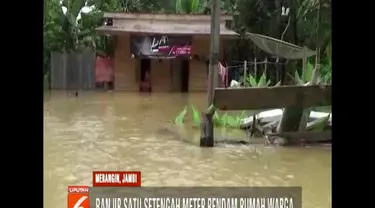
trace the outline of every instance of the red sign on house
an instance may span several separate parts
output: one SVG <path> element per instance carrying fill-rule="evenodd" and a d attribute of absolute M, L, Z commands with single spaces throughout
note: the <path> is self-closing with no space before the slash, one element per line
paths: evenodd
<path fill-rule="evenodd" d="M 176 56 L 190 56 L 191 52 L 191 37 L 183 36 L 131 36 L 131 53 L 137 56 L 159 56 L 166 57 L 171 56 L 169 57 Z"/>

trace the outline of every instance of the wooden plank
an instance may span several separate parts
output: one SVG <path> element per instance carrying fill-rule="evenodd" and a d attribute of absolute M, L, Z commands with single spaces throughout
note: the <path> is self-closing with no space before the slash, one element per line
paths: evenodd
<path fill-rule="evenodd" d="M 306 107 L 324 105 L 330 105 L 332 98 L 332 85 L 318 85 L 316 86 L 286 86 L 272 87 L 250 88 L 236 88 L 232 89 L 216 88 L 214 96 L 214 105 L 218 108 L 224 110 L 236 110 L 257 109 L 280 108 L 296 106 L 301 107 Z"/>

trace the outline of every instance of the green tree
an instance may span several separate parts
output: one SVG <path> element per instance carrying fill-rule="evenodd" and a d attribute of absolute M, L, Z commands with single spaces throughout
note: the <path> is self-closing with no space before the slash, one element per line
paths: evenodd
<path fill-rule="evenodd" d="M 209 14 L 211 1 L 201 0 L 176 0 L 164 1 L 146 0 L 142 1 L 138 0 L 64 0 L 61 5 L 60 0 L 46 0 L 44 10 L 44 54 L 45 72 L 49 69 L 50 55 L 50 51 L 75 50 L 80 50 L 89 46 L 102 55 L 107 55 L 113 53 L 114 48 L 113 38 L 105 36 L 100 36 L 95 33 L 95 28 L 102 25 L 102 16 L 104 11 L 162 13 L 197 14 Z M 223 11 L 234 14 L 234 20 L 233 29 L 241 34 L 245 31 L 264 34 L 277 38 L 281 38 L 282 31 L 289 25 L 283 40 L 295 43 L 299 45 L 305 45 L 310 48 L 321 48 L 320 52 L 321 60 L 328 63 L 330 59 L 331 43 L 331 4 L 330 0 L 320 0 L 320 5 L 318 0 L 284 0 L 283 6 L 280 0 L 221 0 L 221 6 Z M 237 60 L 252 60 L 254 56 L 264 56 L 259 50 L 255 50 L 254 45 L 245 36 L 227 45 L 226 58 Z M 317 16 L 318 11 L 320 11 L 320 42 L 316 43 L 318 32 L 316 29 L 318 23 Z M 288 17 L 281 17 L 282 6 L 291 8 Z M 82 9 L 86 6 L 93 6 L 93 10 L 88 13 L 82 13 Z M 63 12 L 62 5 L 67 8 L 66 13 Z"/>

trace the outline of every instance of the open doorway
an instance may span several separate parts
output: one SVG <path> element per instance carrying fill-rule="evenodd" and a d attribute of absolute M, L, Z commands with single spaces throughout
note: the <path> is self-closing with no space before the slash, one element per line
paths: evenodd
<path fill-rule="evenodd" d="M 141 67 L 140 86 L 140 91 L 143 92 L 150 92 L 152 91 L 151 80 L 151 72 L 150 74 L 151 68 L 151 60 L 149 59 L 141 59 Z"/>
<path fill-rule="evenodd" d="M 181 92 L 188 92 L 189 90 L 189 73 L 190 65 L 189 60 L 184 59 L 184 60 L 181 61 Z"/>

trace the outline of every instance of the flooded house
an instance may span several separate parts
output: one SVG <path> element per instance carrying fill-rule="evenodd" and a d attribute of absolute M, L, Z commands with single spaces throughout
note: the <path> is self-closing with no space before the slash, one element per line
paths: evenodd
<path fill-rule="evenodd" d="M 114 90 L 137 91 L 141 89 L 145 86 L 152 92 L 193 92 L 206 91 L 208 78 L 208 65 L 210 46 L 210 15 L 187 15 L 165 14 L 145 14 L 123 13 L 104 13 L 105 23 L 104 25 L 96 29 L 99 34 L 114 36 L 116 46 L 114 58 Z M 221 15 L 220 30 L 220 51 L 219 58 L 223 58 L 224 46 L 224 41 L 235 38 L 239 35 L 227 28 L 228 22 L 232 21 L 232 16 L 228 15 Z"/>

